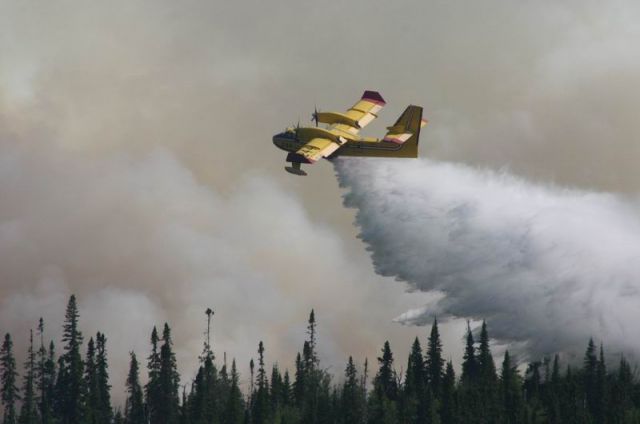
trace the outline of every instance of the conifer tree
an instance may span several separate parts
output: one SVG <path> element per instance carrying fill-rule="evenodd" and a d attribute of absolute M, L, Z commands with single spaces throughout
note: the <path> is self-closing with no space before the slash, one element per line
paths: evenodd
<path fill-rule="evenodd" d="M 270 413 L 271 417 L 277 417 L 283 405 L 283 380 L 276 362 L 272 367 L 270 382 L 270 390 L 269 388 L 270 396 L 269 395 L 270 402 Z"/>
<path fill-rule="evenodd" d="M 429 338 L 425 361 L 426 369 L 427 370 L 426 377 L 432 393 L 435 398 L 441 398 L 442 380 L 444 373 L 444 360 L 442 357 L 442 344 L 439 333 L 437 318 L 434 318 Z"/>
<path fill-rule="evenodd" d="M 308 353 L 306 359 L 307 370 L 313 370 L 317 368 L 318 364 L 318 359 L 316 349 L 317 349 L 316 330 L 316 326 L 315 313 L 313 309 L 312 309 L 308 320 L 307 333 L 309 337 L 308 340 Z"/>
<path fill-rule="evenodd" d="M 239 424 L 243 421 L 244 415 L 243 408 L 244 410 L 242 394 L 239 387 L 239 375 L 237 371 L 235 359 L 233 359 L 232 364 L 231 373 L 230 390 L 227 403 L 226 403 L 222 422 L 226 424 Z"/>
<path fill-rule="evenodd" d="M 99 395 L 97 385 L 97 376 L 95 358 L 95 345 L 93 337 L 91 337 L 87 345 L 87 350 L 84 368 L 85 374 L 85 385 L 86 389 L 84 421 L 88 424 L 97 424 L 98 422 L 96 416 L 99 403 Z"/>
<path fill-rule="evenodd" d="M 456 395 L 456 389 L 455 385 L 456 383 L 455 374 L 452 361 L 449 361 L 446 366 L 442 384 L 442 391 L 441 402 L 440 419 L 443 424 L 457 424 L 458 422 L 457 404 Z"/>
<path fill-rule="evenodd" d="M 365 357 L 364 362 L 362 375 L 361 382 L 361 390 L 363 398 L 366 400 L 368 396 L 368 379 L 369 373 L 368 358 Z M 364 416 L 366 422 L 368 415 L 368 404 L 369 403 L 365 402 L 364 407 Z"/>
<path fill-rule="evenodd" d="M 301 354 L 298 352 L 296 357 L 295 364 L 295 369 L 294 396 L 297 407 L 301 407 L 304 401 L 305 389 L 305 370 L 304 363 L 302 360 Z"/>
<path fill-rule="evenodd" d="M 364 416 L 364 400 L 358 379 L 356 367 L 351 356 L 350 355 L 345 371 L 345 380 L 342 389 L 342 397 L 340 403 L 340 423 L 349 424 L 353 423 L 354 424 L 362 423 Z"/>
<path fill-rule="evenodd" d="M 289 372 L 290 371 L 286 370 L 283 378 L 282 399 L 283 405 L 288 407 L 292 405 L 292 387 Z"/>
<path fill-rule="evenodd" d="M 253 407 L 252 417 L 255 424 L 264 424 L 268 422 L 269 418 L 269 401 L 268 384 L 265 367 L 264 356 L 264 346 L 262 341 L 260 340 L 258 350 L 258 371 L 256 384 L 257 388 L 255 400 Z"/>
<path fill-rule="evenodd" d="M 382 350 L 382 356 L 378 357 L 379 369 L 374 380 L 374 389 L 373 394 L 370 399 L 370 404 L 368 409 L 369 417 L 369 423 L 374 424 L 392 423 L 398 421 L 396 404 L 398 392 L 396 374 L 393 368 L 393 357 L 388 340 L 386 341 Z"/>
<path fill-rule="evenodd" d="M 124 422 L 127 424 L 145 424 L 145 418 L 143 398 L 143 394 L 139 379 L 139 365 L 135 353 L 131 351 L 130 356 L 130 363 L 128 375 L 126 382 L 127 397 L 125 403 Z"/>
<path fill-rule="evenodd" d="M 398 389 L 396 375 L 393 365 L 393 355 L 388 340 L 384 344 L 382 351 L 382 356 L 378 358 L 379 370 L 376 376 L 374 383 L 377 388 L 389 399 L 393 401 L 397 400 Z"/>
<path fill-rule="evenodd" d="M 112 420 L 113 410 L 112 412 L 110 392 L 111 387 L 109 383 L 108 364 L 106 346 L 106 338 L 104 333 L 97 332 L 96 337 L 96 372 L 98 396 L 97 413 L 97 424 L 110 424 Z"/>
<path fill-rule="evenodd" d="M 500 411 L 500 406 L 497 375 L 494 361 L 491 353 L 489 337 L 486 322 L 483 320 L 480 336 L 480 341 L 477 358 L 479 374 L 479 388 L 481 400 L 481 414 L 487 422 L 491 423 L 499 421 Z"/>
<path fill-rule="evenodd" d="M 515 363 L 513 363 L 507 350 L 504 356 L 504 360 L 502 364 L 501 381 L 501 388 L 503 411 L 503 420 L 505 424 L 516 424 L 522 422 L 522 408 L 521 385 Z"/>
<path fill-rule="evenodd" d="M 159 339 L 158 333 L 156 328 L 154 325 L 150 338 L 151 348 L 151 352 L 148 358 L 147 366 L 148 374 L 148 381 L 145 388 L 147 415 L 147 421 L 154 423 L 159 419 L 158 415 L 160 412 L 159 406 L 162 401 L 160 394 L 160 362 Z"/>
<path fill-rule="evenodd" d="M 125 422 L 125 420 L 120 410 L 117 410 L 115 414 L 114 413 L 113 424 L 124 424 Z"/>
<path fill-rule="evenodd" d="M 22 404 L 19 422 L 21 424 L 35 424 L 40 421 L 38 415 L 37 410 L 36 387 L 35 383 L 36 369 L 36 353 L 34 349 L 33 336 L 33 331 L 30 330 L 29 346 L 27 352 L 27 359 L 24 366 L 25 371 L 24 371 Z"/>
<path fill-rule="evenodd" d="M 253 408 L 255 395 L 254 385 L 254 381 L 255 373 L 254 375 L 255 366 L 253 358 L 251 358 L 250 361 L 249 365 L 250 371 L 250 377 L 249 398 L 248 407 L 247 409 L 249 413 L 249 417 Z"/>
<path fill-rule="evenodd" d="M 320 404 L 330 402 L 330 384 L 326 382 L 330 377 L 319 366 L 319 361 L 316 350 L 317 346 L 316 320 L 314 310 L 311 310 L 308 321 L 307 330 L 308 337 L 303 346 L 302 359 L 301 367 L 295 371 L 301 371 L 303 377 L 300 381 L 300 387 L 296 387 L 297 391 L 302 397 L 301 412 L 302 420 L 311 424 L 315 424 L 322 419 L 319 415 L 319 411 L 324 414 L 326 412 Z"/>
<path fill-rule="evenodd" d="M 67 306 L 63 328 L 63 333 L 64 353 L 60 356 L 58 376 L 56 384 L 56 411 L 60 424 L 74 424 L 79 423 L 83 420 L 84 407 L 83 403 L 85 392 L 83 365 L 80 351 L 83 339 L 82 335 L 78 327 L 79 314 L 75 295 L 71 295 Z"/>
<path fill-rule="evenodd" d="M 17 424 L 17 403 L 19 399 L 17 380 L 18 374 L 16 368 L 16 361 L 13 352 L 13 343 L 10 334 L 6 333 L 0 352 L 0 395 L 4 412 L 3 413 L 3 424 Z"/>
<path fill-rule="evenodd" d="M 48 352 L 44 342 L 44 319 L 40 317 L 38 327 L 38 335 L 40 339 L 40 345 L 37 351 L 35 385 L 36 386 L 38 407 L 40 418 L 42 424 L 48 424 L 52 423 L 53 417 L 53 413 L 52 409 L 55 384 L 55 358 L 53 341 L 51 341 Z"/>
<path fill-rule="evenodd" d="M 402 399 L 401 414 L 405 422 L 412 423 L 425 423 L 427 418 L 427 394 L 425 390 L 428 381 L 426 376 L 429 371 L 428 365 L 425 369 L 425 364 L 423 360 L 422 349 L 418 338 L 416 337 L 412 345 L 412 348 L 408 360 L 407 369 L 401 399 Z"/>
<path fill-rule="evenodd" d="M 481 328 L 480 343 L 477 357 L 480 381 L 484 385 L 494 385 L 497 380 L 496 370 L 489 344 L 489 337 L 486 323 L 484 320 Z"/>
<path fill-rule="evenodd" d="M 474 339 L 468 322 L 467 327 L 466 345 L 464 352 L 462 368 L 462 374 L 461 379 L 462 383 L 471 383 L 477 381 L 478 371 L 478 367 L 475 350 L 474 343 Z"/>
<path fill-rule="evenodd" d="M 629 421 L 630 412 L 634 409 L 633 401 L 634 388 L 634 378 L 632 369 L 626 359 L 622 356 L 619 363 L 611 393 L 609 406 L 610 422 L 615 423 L 624 423 L 626 417 Z"/>
<path fill-rule="evenodd" d="M 545 405 L 547 418 L 550 424 L 557 424 L 561 423 L 560 405 L 561 389 L 561 381 L 559 361 L 559 357 L 556 353 L 554 357 L 551 373 L 545 392 Z"/>
<path fill-rule="evenodd" d="M 606 407 L 608 399 L 606 367 L 604 357 L 604 349 L 602 343 L 600 346 L 599 358 L 596 369 L 595 394 L 595 403 L 593 413 L 594 420 L 600 423 L 604 423 L 608 414 L 607 413 Z"/>
<path fill-rule="evenodd" d="M 200 358 L 202 362 L 192 386 L 192 391 L 189 397 L 189 412 L 190 418 L 195 424 L 212 422 L 217 416 L 219 412 L 219 396 L 217 396 L 219 381 L 215 365 L 213 364 L 212 355 L 204 355 Z"/>
<path fill-rule="evenodd" d="M 176 424 L 178 419 L 179 401 L 179 376 L 177 370 L 177 365 L 175 355 L 173 352 L 172 345 L 171 331 L 167 323 L 165 322 L 162 339 L 163 343 L 160 350 L 160 366 L 158 378 L 158 388 L 159 394 L 158 398 L 160 402 L 155 408 L 158 413 L 156 424 Z"/>
<path fill-rule="evenodd" d="M 585 353 L 583 371 L 584 387 L 585 391 L 587 408 L 591 416 L 595 417 L 598 413 L 599 400 L 598 399 L 598 387 L 597 389 L 598 381 L 598 360 L 595 345 L 592 338 L 589 341 L 587 349 Z"/>

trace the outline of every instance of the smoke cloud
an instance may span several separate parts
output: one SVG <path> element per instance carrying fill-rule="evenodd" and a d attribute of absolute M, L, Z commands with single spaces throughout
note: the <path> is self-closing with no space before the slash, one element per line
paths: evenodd
<path fill-rule="evenodd" d="M 636 321 L 640 300 L 640 216 L 637 201 L 615 195 L 533 184 L 504 172 L 489 171 L 456 164 L 424 160 L 410 161 L 379 161 L 346 159 L 336 161 L 338 179 L 348 190 L 344 198 L 344 205 L 357 209 L 356 223 L 361 230 L 360 237 L 368 246 L 375 269 L 380 274 L 409 282 L 417 290 L 438 292 L 439 298 L 426 307 L 409 311 L 397 319 L 407 324 L 426 324 L 435 315 L 487 320 L 493 337 L 505 342 L 518 342 L 518 346 L 535 355 L 557 352 L 581 353 L 589 337 L 604 342 L 610 351 L 640 354 L 640 330 Z"/>

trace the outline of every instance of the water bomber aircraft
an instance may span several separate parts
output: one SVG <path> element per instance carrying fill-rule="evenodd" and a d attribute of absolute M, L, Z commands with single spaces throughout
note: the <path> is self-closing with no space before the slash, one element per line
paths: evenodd
<path fill-rule="evenodd" d="M 409 105 L 398 119 L 393 126 L 387 127 L 387 134 L 381 139 L 359 135 L 360 130 L 374 120 L 386 103 L 382 96 L 377 91 L 365 91 L 360 100 L 345 113 L 337 112 L 320 112 L 316 109 L 311 117 L 316 127 L 291 127 L 273 136 L 274 146 L 289 152 L 285 160 L 292 165 L 284 167 L 286 171 L 292 174 L 303 176 L 308 174 L 300 168 L 302 164 L 312 164 L 323 158 L 330 159 L 341 156 L 416 158 L 418 154 L 418 146 L 420 130 L 428 121 L 422 118 L 423 109 L 419 106 Z M 326 128 L 321 128 L 318 124 L 326 124 Z"/>

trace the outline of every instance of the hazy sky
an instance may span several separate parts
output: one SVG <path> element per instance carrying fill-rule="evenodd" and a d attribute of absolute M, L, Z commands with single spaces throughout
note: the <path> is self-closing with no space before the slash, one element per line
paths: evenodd
<path fill-rule="evenodd" d="M 267 359 L 289 365 L 302 342 L 308 310 L 316 308 L 320 325 L 321 359 L 338 375 L 348 354 L 373 359 L 384 340 L 390 339 L 402 365 L 412 338 L 426 330 L 393 323 L 393 319 L 430 301 L 432 294 L 405 292 L 410 286 L 377 275 L 353 224 L 354 210 L 344 209 L 331 164 L 317 163 L 303 179 L 284 173 L 284 153 L 273 147 L 270 136 L 295 122 L 308 123 L 315 104 L 322 110 L 341 110 L 352 104 L 365 89 L 378 89 L 389 103 L 367 134 L 380 134 L 409 103 L 423 105 L 431 124 L 422 133 L 421 156 L 493 169 L 504 169 L 538 184 L 618 193 L 630 202 L 637 198 L 640 154 L 640 50 L 640 4 L 630 1 L 483 1 L 356 1 L 346 2 L 256 1 L 236 2 L 204 1 L 49 2 L 0 0 L 0 331 L 10 331 L 22 342 L 42 314 L 53 337 L 59 335 L 66 299 L 71 292 L 79 296 L 82 326 L 87 336 L 99 330 L 107 332 L 115 392 L 123 387 L 126 352 L 133 349 L 145 357 L 150 326 L 168 321 L 173 327 L 184 380 L 189 379 L 202 343 L 206 306 L 214 307 L 214 347 L 246 364 L 260 339 L 265 340 Z M 444 331 L 448 356 L 459 350 L 460 324 Z"/>

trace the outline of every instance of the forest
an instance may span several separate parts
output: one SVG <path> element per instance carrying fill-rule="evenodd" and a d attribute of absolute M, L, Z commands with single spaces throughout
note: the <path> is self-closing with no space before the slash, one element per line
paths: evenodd
<path fill-rule="evenodd" d="M 236 362 L 218 364 L 206 336 L 195 378 L 184 381 L 178 373 L 170 326 L 166 324 L 159 330 L 154 327 L 150 335 L 149 350 L 143 360 L 131 351 L 126 388 L 127 398 L 122 406 L 114 406 L 111 401 L 106 336 L 100 332 L 86 341 L 79 329 L 79 314 L 76 299 L 72 294 L 67 305 L 60 348 L 44 339 L 44 323 L 41 317 L 36 333 L 32 331 L 24 364 L 18 365 L 10 333 L 4 336 L 0 352 L 0 391 L 4 424 L 267 424 L 304 424 L 464 423 L 640 423 L 640 385 L 629 362 L 622 356 L 611 369 L 607 368 L 603 346 L 589 339 L 582 363 L 562 364 L 558 355 L 532 362 L 523 367 L 506 351 L 499 367 L 493 361 L 487 324 L 483 323 L 477 339 L 469 328 L 466 334 L 464 356 L 458 377 L 451 361 L 443 360 L 442 346 L 436 318 L 424 343 L 416 338 L 407 359 L 394 358 L 389 342 L 384 343 L 378 358 L 358 369 L 352 357 L 347 358 L 343 376 L 332 376 L 322 367 L 317 354 L 316 318 L 313 309 L 308 319 L 306 338 L 297 354 L 293 371 L 265 364 L 265 347 L 261 341 L 257 344 L 256 360 L 249 363 L 249 385 L 242 390 Z M 144 385 L 140 377 L 143 371 L 146 376 Z M 207 310 L 209 320 L 213 311 Z"/>

